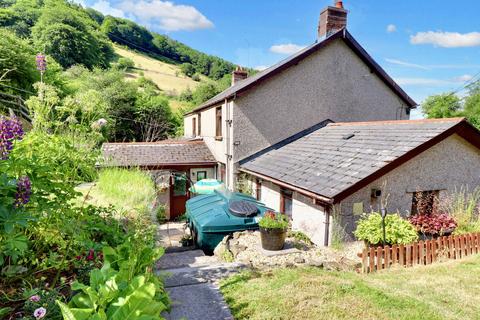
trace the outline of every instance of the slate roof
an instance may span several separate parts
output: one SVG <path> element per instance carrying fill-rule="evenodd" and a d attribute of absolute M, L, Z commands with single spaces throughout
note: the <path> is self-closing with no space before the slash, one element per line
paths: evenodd
<path fill-rule="evenodd" d="M 273 150 L 241 164 L 241 170 L 266 176 L 295 187 L 312 192 L 328 199 L 332 199 L 351 187 L 414 150 L 435 138 L 450 131 L 461 123 L 471 127 L 462 117 L 451 119 L 389 121 L 356 122 L 346 123 L 332 123 L 280 148 Z"/>
<path fill-rule="evenodd" d="M 166 140 L 162 141 L 149 143 L 144 142 L 128 143 L 104 143 L 102 147 L 102 153 L 106 166 L 138 166 L 142 167 L 155 166 L 171 166 L 193 164 L 215 164 L 216 162 L 212 154 L 206 145 L 202 140 Z"/>
<path fill-rule="evenodd" d="M 311 54 L 325 47 L 337 39 L 343 39 L 348 46 L 371 68 L 373 72 L 411 108 L 415 108 L 417 104 L 411 97 L 407 95 L 405 91 L 384 71 L 353 37 L 345 28 L 343 28 L 322 41 L 316 42 L 291 56 L 268 68 L 252 76 L 238 82 L 196 108 L 187 114 L 191 114 L 215 105 L 235 95 L 245 91 L 262 81 L 272 76 L 297 63 Z"/>

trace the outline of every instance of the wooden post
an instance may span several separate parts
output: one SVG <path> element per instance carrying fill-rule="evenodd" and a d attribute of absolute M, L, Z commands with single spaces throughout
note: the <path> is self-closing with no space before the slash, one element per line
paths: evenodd
<path fill-rule="evenodd" d="M 397 245 L 393 245 L 392 248 L 392 265 L 398 263 L 398 249 Z"/>
<path fill-rule="evenodd" d="M 383 253 L 383 247 L 379 246 L 377 249 L 377 270 L 381 270 L 384 269 L 383 264 L 383 257 L 382 259 Z"/>
<path fill-rule="evenodd" d="M 384 268 L 386 269 L 390 267 L 390 265 L 391 257 L 390 259 L 391 250 L 390 246 L 385 246 L 384 249 Z"/>
<path fill-rule="evenodd" d="M 404 245 L 400 245 L 399 248 L 399 262 L 401 266 L 405 266 L 405 249 Z"/>
<path fill-rule="evenodd" d="M 364 248 L 362 252 L 362 272 L 364 273 L 368 273 L 368 256 L 368 252 L 367 248 Z"/>
<path fill-rule="evenodd" d="M 370 247 L 369 258 L 369 272 L 374 272 L 375 270 L 375 251 L 373 247 Z"/>
<path fill-rule="evenodd" d="M 408 267 L 412 265 L 412 245 L 408 244 L 410 245 L 406 245 L 406 266 Z"/>
<path fill-rule="evenodd" d="M 417 242 L 416 241 L 413 245 L 413 260 L 412 262 L 413 266 L 417 265 L 418 263 L 418 255 L 419 243 Z"/>
<path fill-rule="evenodd" d="M 427 265 L 431 264 L 432 260 L 431 245 L 432 240 L 428 240 L 424 243 L 426 243 L 426 263 Z"/>

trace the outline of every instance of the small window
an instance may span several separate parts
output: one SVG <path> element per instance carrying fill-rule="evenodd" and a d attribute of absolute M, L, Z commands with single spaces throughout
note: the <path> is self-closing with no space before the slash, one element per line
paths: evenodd
<path fill-rule="evenodd" d="M 291 218 L 292 216 L 292 203 L 293 205 L 292 197 L 293 193 L 291 190 L 285 189 L 281 189 L 281 195 L 280 212 L 284 214 Z"/>
<path fill-rule="evenodd" d="M 201 115 L 199 112 L 198 117 L 198 130 L 197 135 L 200 136 L 202 135 L 201 130 Z"/>
<path fill-rule="evenodd" d="M 222 136 L 222 109 L 221 107 L 217 107 L 216 110 L 216 138 L 221 138 Z"/>
<path fill-rule="evenodd" d="M 194 116 L 192 119 L 192 136 L 196 136 L 196 130 L 197 132 L 196 123 L 196 119 Z"/>
<path fill-rule="evenodd" d="M 259 201 L 261 201 L 261 193 L 262 183 L 260 179 L 256 179 L 256 199 Z"/>
<path fill-rule="evenodd" d="M 430 214 L 435 213 L 438 201 L 439 191 L 419 191 L 413 193 L 412 200 L 412 205 L 411 214 L 414 215 L 420 214 L 421 215 L 426 215 Z"/>
<path fill-rule="evenodd" d="M 200 181 L 207 178 L 207 171 L 197 171 L 197 181 Z"/>

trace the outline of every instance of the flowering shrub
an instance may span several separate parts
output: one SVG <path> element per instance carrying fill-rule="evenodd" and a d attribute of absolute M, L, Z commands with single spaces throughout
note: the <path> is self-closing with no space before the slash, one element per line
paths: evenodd
<path fill-rule="evenodd" d="M 418 239 L 418 235 L 416 229 L 409 221 L 404 219 L 397 214 L 388 214 L 385 219 L 386 243 L 390 245 L 397 244 L 407 244 L 413 242 Z M 371 213 L 371 214 L 364 216 L 358 223 L 356 231 L 354 233 L 359 240 L 363 240 L 372 245 L 382 244 L 383 240 L 382 218 L 380 213 Z"/>
<path fill-rule="evenodd" d="M 260 227 L 268 229 L 284 229 L 288 227 L 288 221 L 285 215 L 281 214 L 275 214 L 277 213 L 271 211 L 267 211 L 261 219 L 260 218 L 259 225 Z"/>
<path fill-rule="evenodd" d="M 8 155 L 13 148 L 13 144 L 15 140 L 20 140 L 24 134 L 20 120 L 17 117 L 7 118 L 3 116 L 0 116 L 0 159 L 4 160 L 8 159 Z"/>
<path fill-rule="evenodd" d="M 446 233 L 450 233 L 454 231 L 457 226 L 456 221 L 450 216 L 446 214 L 429 214 L 427 215 L 415 215 L 410 217 L 409 220 L 415 227 L 417 231 L 422 233 L 436 236 L 438 235 L 440 236 Z"/>

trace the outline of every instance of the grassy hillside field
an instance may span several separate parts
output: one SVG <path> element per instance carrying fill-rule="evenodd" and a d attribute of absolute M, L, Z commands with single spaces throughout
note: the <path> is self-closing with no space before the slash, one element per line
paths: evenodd
<path fill-rule="evenodd" d="M 182 74 L 179 66 L 174 64 L 170 64 L 153 58 L 146 55 L 123 48 L 117 45 L 114 45 L 115 53 L 120 56 L 128 58 L 133 60 L 135 64 L 135 69 L 128 73 L 128 76 L 135 79 L 139 77 L 141 73 L 147 78 L 151 79 L 162 90 L 171 95 L 177 95 L 188 88 L 192 90 L 196 88 L 200 83 Z M 201 75 L 201 81 L 208 81 L 207 77 Z"/>

